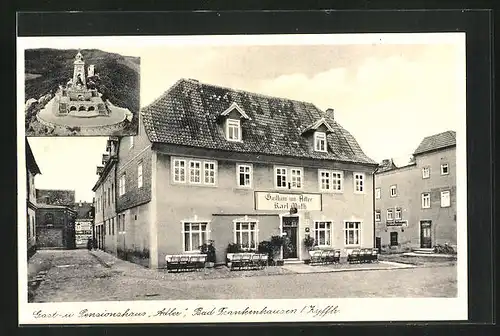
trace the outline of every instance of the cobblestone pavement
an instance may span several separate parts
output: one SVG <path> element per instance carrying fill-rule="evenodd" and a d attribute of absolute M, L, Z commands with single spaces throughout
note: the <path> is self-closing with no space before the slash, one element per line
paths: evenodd
<path fill-rule="evenodd" d="M 456 277 L 456 266 L 447 264 L 441 266 L 375 271 L 341 272 L 304 274 L 277 274 L 272 272 L 283 272 L 282 267 L 270 268 L 261 276 L 249 276 L 248 271 L 232 272 L 232 278 L 204 278 L 203 272 L 198 272 L 200 278 L 178 278 L 182 276 L 144 268 L 144 267 L 117 259 L 101 251 L 73 250 L 69 251 L 38 251 L 32 259 L 39 262 L 43 259 L 47 274 L 33 294 L 33 302 L 67 302 L 92 301 L 222 299 L 287 299 L 295 298 L 410 297 L 455 297 L 457 292 Z"/>

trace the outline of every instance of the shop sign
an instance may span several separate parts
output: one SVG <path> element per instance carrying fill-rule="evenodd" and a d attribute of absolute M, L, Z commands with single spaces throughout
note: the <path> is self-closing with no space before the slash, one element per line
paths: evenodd
<path fill-rule="evenodd" d="M 405 227 L 408 226 L 407 221 L 405 220 L 395 220 L 393 221 L 388 221 L 386 222 L 386 226 L 401 226 Z"/>
<path fill-rule="evenodd" d="M 299 211 L 322 211 L 322 201 L 321 194 L 293 194 L 269 192 L 261 192 L 257 191 L 255 194 L 255 210 L 269 210 L 288 211 L 293 208 L 295 208 Z"/>

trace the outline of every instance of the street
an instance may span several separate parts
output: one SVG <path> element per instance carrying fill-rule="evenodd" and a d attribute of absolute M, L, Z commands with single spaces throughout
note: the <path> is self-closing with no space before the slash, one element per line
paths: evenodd
<path fill-rule="evenodd" d="M 291 273 L 257 276 L 247 276 L 244 271 L 230 273 L 232 277 L 215 279 L 190 279 L 191 275 L 177 275 L 144 268 L 138 265 L 117 259 L 100 251 L 96 254 L 83 249 L 78 250 L 38 251 L 29 262 L 28 277 L 33 278 L 38 274 L 46 272 L 44 279 L 30 289 L 31 302 L 123 301 L 146 300 L 236 299 L 272 299 L 317 298 L 422 297 L 455 297 L 457 292 L 456 265 L 451 263 L 427 267 L 418 267 L 407 269 L 398 269 L 299 274 Z M 112 262 L 104 262 L 98 255 L 103 255 Z M 199 272 L 199 276 L 203 277 L 203 273 Z"/>

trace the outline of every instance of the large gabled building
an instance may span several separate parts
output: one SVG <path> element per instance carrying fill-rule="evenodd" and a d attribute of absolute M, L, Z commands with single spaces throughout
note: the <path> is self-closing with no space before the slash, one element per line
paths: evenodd
<path fill-rule="evenodd" d="M 116 167 L 116 220 L 111 222 L 111 237 L 105 237 L 118 243 L 119 248 L 140 252 L 142 256 L 149 258 L 149 267 L 164 267 L 166 254 L 188 253 L 196 251 L 208 240 L 214 240 L 217 262 L 225 262 L 225 248 L 231 243 L 236 243 L 247 249 L 255 248 L 260 241 L 267 240 L 274 235 L 284 235 L 289 243 L 282 253 L 284 260 L 303 260 L 309 258 L 303 239 L 308 235 L 314 236 L 317 246 L 337 248 L 343 250 L 360 247 L 374 247 L 373 208 L 373 175 L 378 164 L 366 156 L 353 136 L 335 121 L 333 110 L 322 111 L 310 103 L 274 97 L 207 84 L 194 80 L 182 79 L 141 112 L 138 136 L 119 139 Z"/>
<path fill-rule="evenodd" d="M 384 248 L 401 249 L 429 249 L 437 245 L 449 244 L 455 247 L 457 242 L 456 219 L 456 202 L 457 194 L 456 171 L 456 134 L 453 130 L 425 137 L 414 151 L 412 161 L 404 166 L 398 167 L 390 160 L 384 160 L 375 174 L 375 215 L 376 237 L 377 244 Z"/>
<path fill-rule="evenodd" d="M 115 231 L 116 225 L 116 172 L 118 137 L 109 137 L 106 144 L 106 148 L 105 152 L 102 156 L 102 160 L 101 165 L 97 167 L 98 180 L 92 189 L 95 192 L 94 203 L 95 214 L 93 234 L 98 248 L 109 252 L 115 254 L 117 253 L 117 238 L 118 232 Z"/>

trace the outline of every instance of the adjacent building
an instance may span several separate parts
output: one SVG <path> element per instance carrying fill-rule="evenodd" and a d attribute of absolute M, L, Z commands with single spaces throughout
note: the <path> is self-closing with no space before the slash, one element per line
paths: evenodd
<path fill-rule="evenodd" d="M 94 214 L 93 203 L 81 201 L 75 204 L 74 209 L 76 213 L 75 226 L 75 238 L 77 247 L 86 246 L 88 239 L 93 239 L 93 218 Z"/>
<path fill-rule="evenodd" d="M 303 240 L 308 234 L 315 238 L 316 245 L 341 249 L 344 254 L 347 249 L 374 246 L 373 201 L 374 172 L 379 165 L 364 154 L 354 137 L 335 120 L 333 110 L 322 111 L 310 103 L 274 97 L 201 83 L 195 80 L 182 79 L 141 112 L 139 135 L 119 139 L 98 171 L 99 179 L 94 188 L 96 195 L 96 225 L 104 225 L 104 248 L 112 250 L 117 246 L 122 249 L 142 252 L 149 257 L 149 267 L 164 267 L 166 254 L 195 252 L 207 240 L 213 240 L 217 251 L 217 262 L 224 262 L 226 246 L 232 242 L 249 249 L 256 248 L 258 243 L 275 235 L 284 235 L 288 241 L 287 249 L 281 253 L 285 261 L 309 259 Z M 113 180 L 116 180 L 116 200 L 107 194 L 108 190 L 113 194 Z M 113 208 L 117 217 L 113 220 Z"/>
<path fill-rule="evenodd" d="M 41 173 L 39 168 L 34 157 L 33 153 L 27 140 L 25 141 L 26 151 L 26 169 L 27 187 L 26 191 L 27 213 L 27 220 L 26 224 L 27 234 L 27 254 L 29 259 L 36 251 L 36 213 L 37 209 L 36 202 L 35 176 Z"/>
<path fill-rule="evenodd" d="M 76 247 L 75 219 L 77 214 L 74 209 L 75 201 L 75 190 L 40 189 L 36 189 L 37 198 L 36 227 L 37 246 L 40 250 L 45 248 L 50 249 L 56 248 L 63 249 L 72 249 Z"/>
<path fill-rule="evenodd" d="M 76 212 L 69 207 L 65 206 L 46 204 L 38 204 L 36 224 L 37 248 L 42 249 L 72 249 L 76 247 L 75 236 L 75 226 Z"/>
<path fill-rule="evenodd" d="M 114 137 L 108 137 L 106 149 L 106 153 L 102 155 L 102 165 L 98 166 L 96 173 L 99 177 L 96 183 L 92 189 L 95 193 L 94 202 L 95 213 L 94 226 L 94 233 L 98 248 L 116 254 L 117 252 L 117 247 L 116 212 L 116 172 L 117 152 L 118 138 Z"/>
<path fill-rule="evenodd" d="M 391 247 L 395 249 L 424 249 L 447 243 L 456 247 L 457 236 L 456 225 L 456 201 L 457 197 L 456 178 L 456 132 L 448 131 L 423 138 L 413 154 L 413 158 L 410 163 L 399 168 L 390 160 L 384 160 L 375 174 L 375 210 L 376 242 L 382 247 Z"/>

